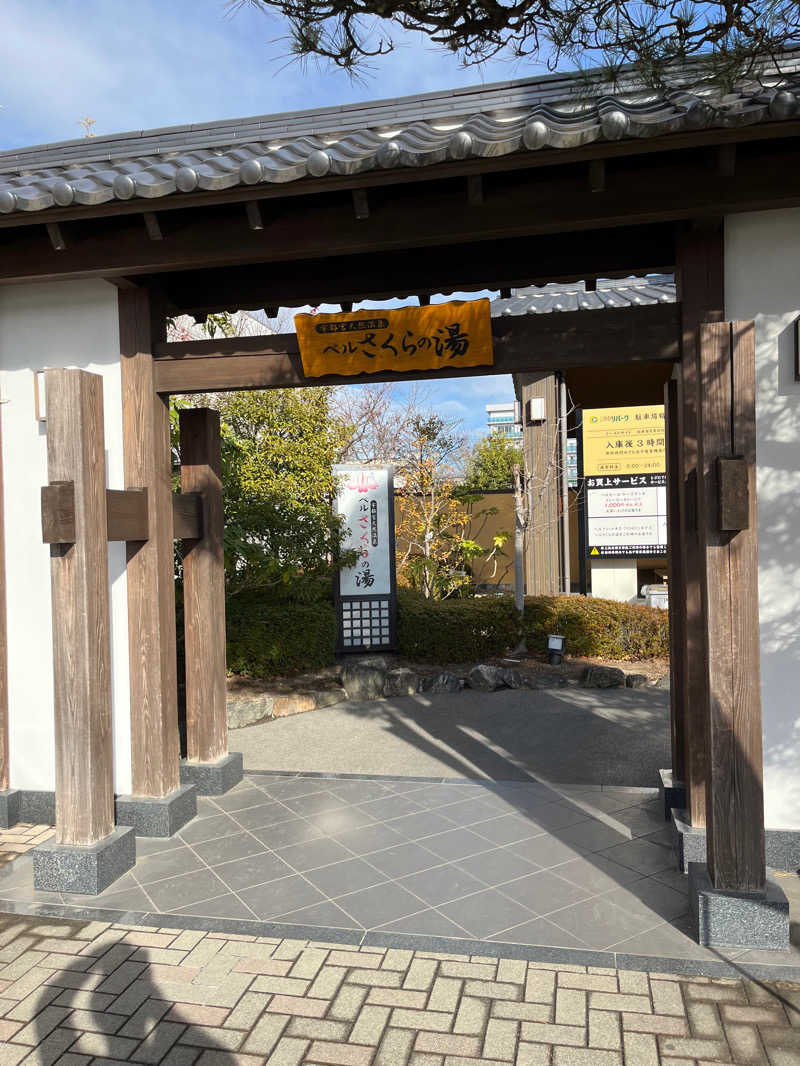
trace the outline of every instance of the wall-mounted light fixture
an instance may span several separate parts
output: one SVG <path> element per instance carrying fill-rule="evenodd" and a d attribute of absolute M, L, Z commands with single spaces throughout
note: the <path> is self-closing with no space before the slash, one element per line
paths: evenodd
<path fill-rule="evenodd" d="M 547 638 L 548 662 L 554 666 L 560 665 L 565 651 L 566 639 L 563 635 L 553 634 L 549 634 Z"/>
<path fill-rule="evenodd" d="M 33 377 L 34 385 L 34 408 L 35 418 L 37 422 L 43 423 L 47 421 L 46 414 L 45 389 L 45 374 L 44 370 L 36 370 Z"/>

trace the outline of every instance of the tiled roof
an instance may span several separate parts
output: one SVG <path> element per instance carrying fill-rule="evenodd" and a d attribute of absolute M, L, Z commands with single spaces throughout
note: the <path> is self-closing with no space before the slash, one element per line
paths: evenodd
<path fill-rule="evenodd" d="M 88 205 L 139 198 L 145 201 L 195 190 L 224 190 L 234 186 L 292 182 L 310 176 L 353 175 L 380 168 L 423 167 L 446 161 L 580 146 L 596 141 L 644 138 L 704 128 L 742 126 L 790 118 L 800 111 L 800 54 L 799 50 L 782 59 L 783 76 L 748 81 L 726 96 L 688 67 L 683 86 L 660 94 L 645 88 L 629 73 L 620 74 L 613 85 L 585 74 L 555 75 L 368 103 L 121 134 L 0 152 L 0 212 L 36 212 L 53 206 Z"/>
<path fill-rule="evenodd" d="M 669 275 L 651 275 L 643 278 L 632 277 L 620 280 L 597 280 L 597 291 L 587 292 L 583 281 L 572 283 L 552 283 L 542 286 L 533 286 L 514 290 L 514 294 L 510 298 L 491 301 L 491 312 L 493 317 L 513 315 L 552 313 L 581 310 L 630 307 L 676 302 L 676 289 L 674 279 Z"/>

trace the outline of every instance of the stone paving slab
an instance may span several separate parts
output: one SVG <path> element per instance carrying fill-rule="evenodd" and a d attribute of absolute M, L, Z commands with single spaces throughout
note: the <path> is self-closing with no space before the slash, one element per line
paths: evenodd
<path fill-rule="evenodd" d="M 507 1066 L 701 1066 L 712 1063 L 736 1066 L 800 1066 L 800 984 L 678 976 L 662 972 L 534 962 L 482 954 L 443 953 L 209 932 L 198 930 L 1 915 L 0 920 L 0 1065 L 5 1066 L 106 1066 L 121 1062 L 168 1066 L 299 1066 L 303 1063 L 337 1066 Z"/>
<path fill-rule="evenodd" d="M 686 877 L 677 871 L 655 790 L 552 785 L 541 782 L 497 782 L 346 775 L 253 773 L 226 795 L 200 798 L 197 817 L 172 839 L 138 838 L 136 867 L 97 897 L 38 892 L 32 888 L 30 855 L 18 853 L 48 830 L 36 827 L 12 830 L 13 860 L 0 867 L 0 910 L 252 935 L 313 939 L 349 945 L 480 954 L 557 963 L 735 977 L 743 966 L 750 976 L 800 979 L 800 953 L 794 946 L 789 952 L 714 951 L 700 947 L 690 936 Z M 171 966 L 171 948 L 152 944 L 135 962 Z"/>

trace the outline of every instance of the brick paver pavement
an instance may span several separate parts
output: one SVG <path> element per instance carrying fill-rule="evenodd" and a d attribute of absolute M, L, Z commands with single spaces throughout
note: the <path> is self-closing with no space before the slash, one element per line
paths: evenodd
<path fill-rule="evenodd" d="M 300 1062 L 344 1066 L 465 1066 L 479 1062 L 536 1066 L 684 1066 L 711 1063 L 776 1066 L 800 1065 L 800 986 L 536 963 L 489 956 L 447 955 L 393 948 L 357 947 L 196 931 L 0 914 L 0 1066 L 112 1066 L 117 1062 L 170 1066 L 297 1066 Z"/>
<path fill-rule="evenodd" d="M 45 825 L 35 825 L 24 823 L 18 823 L 9 829 L 0 829 L 0 867 L 34 848 L 48 839 L 53 835 L 53 827 Z"/>

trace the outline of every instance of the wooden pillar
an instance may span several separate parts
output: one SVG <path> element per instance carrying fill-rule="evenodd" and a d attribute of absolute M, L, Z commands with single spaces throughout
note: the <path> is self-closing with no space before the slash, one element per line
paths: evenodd
<path fill-rule="evenodd" d="M 149 540 L 127 543 L 127 583 L 130 671 L 132 769 L 132 793 L 137 796 L 164 797 L 179 786 L 179 745 L 177 703 L 177 676 L 169 399 L 155 392 L 152 351 L 153 340 L 160 340 L 164 322 L 157 319 L 157 301 L 144 289 L 119 291 L 124 466 L 126 486 L 147 489 L 149 502 Z"/>
<path fill-rule="evenodd" d="M 183 561 L 186 676 L 187 754 L 189 761 L 214 762 L 227 752 L 225 593 L 223 544 L 224 524 L 220 445 L 220 422 L 218 412 L 205 408 L 180 411 L 181 492 L 199 494 L 202 501 L 202 535 L 199 539 L 185 540 Z"/>
<path fill-rule="evenodd" d="M 542 372 L 519 375 L 523 408 L 523 444 L 529 501 L 529 523 L 526 535 L 526 591 L 528 595 L 558 595 L 561 590 L 561 573 L 559 511 L 560 506 L 559 457 L 560 444 L 558 386 L 555 374 Z M 528 419 L 526 408 L 530 399 L 544 400 L 544 419 L 533 422 Z"/>
<path fill-rule="evenodd" d="M 52 483 L 72 483 L 74 525 L 71 538 L 51 544 L 51 579 L 53 618 L 54 687 L 56 770 L 56 843 L 87 846 L 107 836 L 114 829 L 110 640 L 105 466 L 102 379 L 83 370 L 46 370 L 48 480 Z"/>
<path fill-rule="evenodd" d="M 700 539 L 704 562 L 704 600 L 707 606 L 708 644 L 707 669 L 704 673 L 708 696 L 709 765 L 706 831 L 709 875 L 716 890 L 763 891 L 765 879 L 757 541 L 754 323 L 724 322 L 702 325 L 699 332 L 700 372 L 699 466 L 702 490 L 699 502 Z"/>
<path fill-rule="evenodd" d="M 722 321 L 724 301 L 723 271 L 724 255 L 722 222 L 718 226 L 686 230 L 678 239 L 676 280 L 681 309 L 680 411 L 679 420 L 681 443 L 679 461 L 679 512 L 681 563 L 684 579 L 682 587 L 670 590 L 670 605 L 683 614 L 683 644 L 678 650 L 681 664 L 677 670 L 683 687 L 678 694 L 684 708 L 685 735 L 684 778 L 687 790 L 687 805 L 691 826 L 704 828 L 706 820 L 706 784 L 708 760 L 708 739 L 707 688 L 702 667 L 706 660 L 707 638 L 703 593 L 703 579 L 697 515 L 698 498 L 698 410 L 700 385 L 698 331 L 701 322 Z"/>
<path fill-rule="evenodd" d="M 668 525 L 668 583 L 670 599 L 669 626 L 671 681 L 670 692 L 670 719 L 671 723 L 672 781 L 684 782 L 685 766 L 686 690 L 687 686 L 685 653 L 686 627 L 685 577 L 681 547 L 680 476 L 680 425 L 679 416 L 680 400 L 678 379 L 674 377 L 665 384 L 665 393 Z"/>
<path fill-rule="evenodd" d="M 8 689 L 8 660 L 5 535 L 4 494 L 2 436 L 2 406 L 0 406 L 0 791 L 8 790 L 10 783 L 9 721 Z"/>

